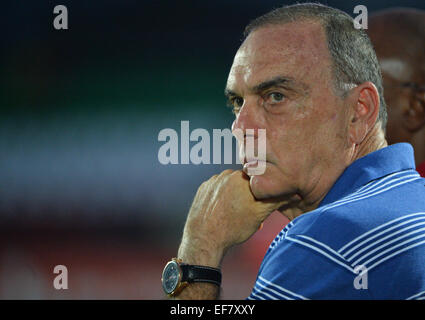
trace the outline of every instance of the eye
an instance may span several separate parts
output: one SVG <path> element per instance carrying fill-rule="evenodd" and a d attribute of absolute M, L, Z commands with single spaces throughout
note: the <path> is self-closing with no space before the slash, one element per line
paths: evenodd
<path fill-rule="evenodd" d="M 239 97 L 232 97 L 230 101 L 230 105 L 233 109 L 232 110 L 233 113 L 238 113 L 242 107 L 244 102 L 243 98 Z"/>
<path fill-rule="evenodd" d="M 275 104 L 281 102 L 285 99 L 285 96 L 281 93 L 277 92 L 273 92 L 269 94 L 268 94 L 266 98 L 266 101 L 271 104 Z"/>

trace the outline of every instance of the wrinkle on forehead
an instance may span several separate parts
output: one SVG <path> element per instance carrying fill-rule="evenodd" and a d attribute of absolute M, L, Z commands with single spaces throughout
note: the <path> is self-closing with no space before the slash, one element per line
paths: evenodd
<path fill-rule="evenodd" d="M 319 23 L 314 21 L 304 21 L 300 22 L 293 22 L 280 25 L 276 25 L 261 27 L 250 34 L 241 46 L 235 57 L 229 77 L 228 87 L 235 83 L 237 77 L 245 83 L 249 85 L 255 85 L 255 81 L 261 81 L 266 80 L 260 78 L 281 74 L 286 74 L 293 77 L 296 80 L 300 80 L 316 71 L 317 73 L 329 72 L 330 68 L 324 69 L 319 68 L 320 65 L 324 66 L 330 62 L 330 55 L 327 47 L 326 36 Z"/>

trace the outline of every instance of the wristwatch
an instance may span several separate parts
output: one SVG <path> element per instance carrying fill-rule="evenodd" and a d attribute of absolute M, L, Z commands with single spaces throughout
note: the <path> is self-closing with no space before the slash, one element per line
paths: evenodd
<path fill-rule="evenodd" d="M 191 283 L 196 282 L 201 282 L 212 283 L 220 286 L 222 277 L 220 269 L 218 269 L 206 266 L 184 264 L 180 259 L 174 258 L 167 263 L 163 271 L 161 280 L 163 289 L 166 294 L 171 297 L 175 297 L 186 287 Z"/>

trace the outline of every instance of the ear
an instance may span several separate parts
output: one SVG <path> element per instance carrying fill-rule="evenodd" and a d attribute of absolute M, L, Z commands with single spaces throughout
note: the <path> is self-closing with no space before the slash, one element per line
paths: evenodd
<path fill-rule="evenodd" d="M 412 94 L 412 96 L 409 100 L 409 106 L 403 110 L 403 122 L 404 126 L 407 130 L 411 132 L 415 132 L 421 129 L 425 124 L 425 92 L 420 93 Z"/>
<path fill-rule="evenodd" d="M 375 125 L 378 117 L 380 104 L 379 94 L 375 85 L 371 82 L 365 82 L 354 88 L 351 94 L 350 104 L 351 106 L 349 130 L 349 136 L 352 143 L 359 145 L 366 137 L 370 131 Z"/>

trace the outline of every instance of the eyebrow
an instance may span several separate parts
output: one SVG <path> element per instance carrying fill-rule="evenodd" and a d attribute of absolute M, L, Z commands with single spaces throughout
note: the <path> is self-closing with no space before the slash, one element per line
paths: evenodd
<path fill-rule="evenodd" d="M 224 95 L 228 98 L 237 96 L 237 94 L 233 91 L 229 89 L 226 88 L 224 91 Z"/>
<path fill-rule="evenodd" d="M 254 92 L 260 92 L 270 88 L 285 84 L 291 86 L 295 85 L 294 84 L 294 80 L 288 77 L 282 76 L 278 76 L 268 80 L 267 80 L 255 86 L 251 89 Z M 238 94 L 230 89 L 226 88 L 224 91 L 225 96 L 229 98 L 232 97 L 238 96 Z"/>
<path fill-rule="evenodd" d="M 287 77 L 279 76 L 269 80 L 265 81 L 255 86 L 254 86 L 252 90 L 255 92 L 260 92 L 267 89 L 281 85 L 286 84 L 293 84 L 294 81 Z"/>

